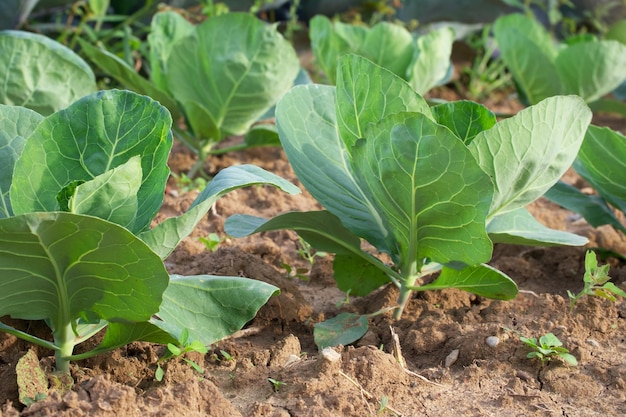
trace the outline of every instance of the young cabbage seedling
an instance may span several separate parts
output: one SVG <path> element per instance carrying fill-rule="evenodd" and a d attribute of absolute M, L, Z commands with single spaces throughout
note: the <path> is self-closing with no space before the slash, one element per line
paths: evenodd
<path fill-rule="evenodd" d="M 573 96 L 551 98 L 498 123 L 492 112 L 476 103 L 466 101 L 442 104 L 431 108 L 405 81 L 362 57 L 347 54 L 339 61 L 337 87 L 316 85 L 294 87 L 279 103 L 276 111 L 279 134 L 286 153 L 299 179 L 327 211 L 283 214 L 270 220 L 240 215 L 228 218 L 225 227 L 228 234 L 237 237 L 268 230 L 294 229 L 316 249 L 334 253 L 334 275 L 340 289 L 360 297 L 390 282 L 399 287 L 399 298 L 393 318 L 399 319 L 413 291 L 456 288 L 494 299 L 512 299 L 517 293 L 517 286 L 507 275 L 485 264 L 491 259 L 493 242 L 535 245 L 581 245 L 587 241 L 582 237 L 546 228 L 535 220 L 524 207 L 539 197 L 557 181 L 574 159 L 591 118 L 591 112 L 581 99 Z M 362 239 L 390 257 L 392 263 L 386 264 L 360 248 Z M 438 273 L 434 281 L 428 277 Z"/>
<path fill-rule="evenodd" d="M 570 354 L 568 349 L 564 348 L 562 343 L 553 333 L 549 333 L 537 339 L 535 338 L 529 338 L 521 336 L 519 340 L 534 350 L 527 354 L 527 358 L 539 358 L 543 363 L 550 361 L 555 358 L 560 358 L 568 364 L 574 366 L 578 366 L 578 361 L 574 356 Z"/>
<path fill-rule="evenodd" d="M 567 291 L 570 301 L 570 311 L 572 311 L 579 299 L 586 295 L 602 297 L 614 302 L 616 301 L 616 296 L 626 297 L 626 293 L 613 283 L 609 282 L 611 278 L 608 274 L 610 266 L 609 264 L 598 266 L 597 258 L 595 252 L 587 250 L 585 260 L 585 272 L 583 277 L 584 285 L 583 289 L 577 294 L 575 294 L 569 290 Z"/>

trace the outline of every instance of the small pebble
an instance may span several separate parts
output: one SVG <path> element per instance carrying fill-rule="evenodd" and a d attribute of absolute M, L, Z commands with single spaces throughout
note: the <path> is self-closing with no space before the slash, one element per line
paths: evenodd
<path fill-rule="evenodd" d="M 321 355 L 323 359 L 329 362 L 336 362 L 340 360 L 341 358 L 341 354 L 336 351 L 332 348 L 331 347 L 327 347 L 322 350 Z"/>
<path fill-rule="evenodd" d="M 448 368 L 454 364 L 458 359 L 459 355 L 459 349 L 455 349 L 445 358 L 444 365 L 447 369 Z"/>
<path fill-rule="evenodd" d="M 292 354 L 287 358 L 287 359 L 284 365 L 284 367 L 287 367 L 293 364 L 301 361 L 301 359 L 299 356 Z"/>
<path fill-rule="evenodd" d="M 524 371 L 520 370 L 519 369 L 516 373 L 516 376 L 520 379 L 524 381 L 529 381 L 534 378 L 528 373 Z"/>
<path fill-rule="evenodd" d="M 485 343 L 490 347 L 495 348 L 500 342 L 500 341 L 499 337 L 495 336 L 490 336 L 485 339 Z"/>
<path fill-rule="evenodd" d="M 595 348 L 600 348 L 601 346 L 599 342 L 594 339 L 590 339 L 592 338 L 586 340 L 586 343 L 594 347 Z"/>

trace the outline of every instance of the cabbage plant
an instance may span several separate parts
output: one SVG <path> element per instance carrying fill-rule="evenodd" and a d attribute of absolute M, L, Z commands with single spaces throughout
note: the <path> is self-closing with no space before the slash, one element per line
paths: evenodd
<path fill-rule="evenodd" d="M 292 193 L 300 191 L 290 183 L 257 167 L 245 165 L 227 168 L 217 175 L 184 214 L 153 225 L 154 218 L 161 206 L 169 170 L 167 160 L 172 143 L 171 118 L 166 108 L 150 98 L 127 91 L 110 90 L 86 96 L 64 109 L 45 117 L 23 107 L 0 105 L 0 160 L 4 164 L 0 176 L 0 315 L 29 320 L 45 320 L 52 332 L 53 341 L 45 340 L 0 322 L 1 330 L 55 351 L 57 371 L 68 372 L 70 361 L 86 358 L 137 340 L 177 344 L 182 337 L 208 345 L 241 328 L 278 289 L 271 285 L 239 277 L 189 276 L 168 275 L 163 261 L 190 232 L 218 198 L 231 190 L 253 184 L 270 184 Z M 106 333 L 100 345 L 84 353 L 73 354 L 74 347 L 106 327 Z"/>
<path fill-rule="evenodd" d="M 564 43 L 557 43 L 541 24 L 529 17 L 521 14 L 512 14 L 498 18 L 494 24 L 494 33 L 502 58 L 515 80 L 522 100 L 530 104 L 535 104 L 546 98 L 557 95 L 572 94 L 580 96 L 588 103 L 596 101 L 616 88 L 626 79 L 623 69 L 626 64 L 626 46 L 615 40 L 599 40 L 591 36 L 578 36 Z"/>
<path fill-rule="evenodd" d="M 604 225 L 610 225 L 617 230 L 626 233 L 626 227 L 616 214 L 616 210 L 626 214 L 626 138 L 621 134 L 607 127 L 599 127 L 591 124 L 587 131 L 577 158 L 573 164 L 574 170 L 593 187 L 596 193 L 592 194 L 585 194 L 573 186 L 560 181 L 546 194 L 549 199 L 570 210 L 583 216 L 591 226 L 596 227 Z"/>
<path fill-rule="evenodd" d="M 0 54 L 3 58 L 0 62 L 0 104 L 26 107 L 46 116 L 67 106 L 78 99 L 97 90 L 94 73 L 86 62 L 70 49 L 55 41 L 45 36 L 28 32 L 7 30 L 0 32 Z"/>
<path fill-rule="evenodd" d="M 348 53 L 360 55 L 385 68 L 409 82 L 415 91 L 421 94 L 425 93 L 446 79 L 451 69 L 450 58 L 453 43 L 455 39 L 453 29 L 446 27 L 436 29 L 420 36 L 413 35 L 402 26 L 382 21 L 370 28 L 356 25 L 330 21 L 327 17 L 319 15 L 310 20 L 310 30 L 311 46 L 317 63 L 324 71 L 331 84 L 335 84 L 337 80 L 335 75 L 340 57 Z"/>
<path fill-rule="evenodd" d="M 393 317 L 399 319 L 412 292 L 448 288 L 457 288 L 494 299 L 511 299 L 517 294 L 517 286 L 507 275 L 486 264 L 491 259 L 493 242 L 533 245 L 583 245 L 587 239 L 565 232 L 549 229 L 535 220 L 525 206 L 541 196 L 556 182 L 574 160 L 591 118 L 591 112 L 580 97 L 570 96 L 551 97 L 499 123 L 491 112 L 481 105 L 466 101 L 446 103 L 431 108 L 405 81 L 362 57 L 347 54 L 340 61 L 337 73 L 337 87 L 316 85 L 294 87 L 277 105 L 277 123 L 282 144 L 298 178 L 326 210 L 302 213 L 286 213 L 269 220 L 251 216 L 235 215 L 226 221 L 226 231 L 235 237 L 273 229 L 294 229 L 316 249 L 335 253 L 334 274 L 339 288 L 360 297 L 389 282 L 399 287 L 399 300 Z M 362 239 L 389 256 L 392 262 L 388 265 L 360 247 Z M 428 277 L 437 272 L 438 276 L 433 280 Z"/>
<path fill-rule="evenodd" d="M 241 135 L 248 132 L 253 124 L 275 105 L 279 98 L 293 85 L 300 68 L 298 59 L 292 46 L 276 29 L 276 25 L 268 25 L 248 13 L 230 13 L 210 18 L 196 27 L 174 12 L 161 12 L 153 17 L 148 42 L 150 50 L 148 59 L 149 69 L 149 80 L 143 78 L 126 63 L 112 54 L 83 42 L 81 46 L 88 57 L 99 67 L 127 88 L 150 96 L 159 101 L 170 110 L 175 120 L 183 116 L 187 129 L 179 128 L 178 123 L 173 125 L 177 137 L 199 156 L 198 165 L 202 164 L 207 156 L 222 139 L 229 135 Z M 258 134 L 249 135 L 246 144 L 252 146 L 277 143 L 276 134 L 270 135 L 265 128 Z"/>

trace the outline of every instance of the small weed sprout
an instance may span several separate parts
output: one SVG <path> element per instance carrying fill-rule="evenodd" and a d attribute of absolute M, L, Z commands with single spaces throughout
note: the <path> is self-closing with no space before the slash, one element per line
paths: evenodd
<path fill-rule="evenodd" d="M 205 245 L 206 248 L 211 252 L 212 252 L 216 251 L 219 247 L 219 246 L 225 239 L 224 237 L 220 237 L 217 233 L 208 233 L 210 234 L 206 237 L 199 237 L 198 240 Z"/>
<path fill-rule="evenodd" d="M 316 257 L 326 257 L 329 253 L 322 251 L 315 251 L 309 243 L 305 241 L 302 237 L 298 236 L 298 247 L 297 251 L 300 256 L 304 259 L 308 261 L 311 266 L 313 266 Z"/>
<path fill-rule="evenodd" d="M 182 173 L 179 175 L 174 173 L 170 173 L 175 180 L 177 186 L 181 193 L 186 193 L 195 190 L 199 192 L 205 188 L 207 184 L 207 179 L 200 176 L 193 178 L 189 177 L 186 173 Z"/>
<path fill-rule="evenodd" d="M 491 35 L 492 25 L 485 25 L 480 34 L 476 34 L 467 38 L 466 41 L 472 49 L 476 50 L 476 57 L 471 65 L 463 69 L 462 77 L 467 78 L 467 87 L 469 96 L 476 100 L 484 99 L 498 89 L 503 90 L 509 89 L 513 86 L 512 77 L 506 70 L 506 66 L 501 58 L 496 57 L 497 48 L 497 44 Z"/>
<path fill-rule="evenodd" d="M 226 351 L 224 350 L 220 350 L 221 355 L 224 357 L 224 360 L 229 361 L 234 361 L 234 357 Z"/>
<path fill-rule="evenodd" d="M 220 365 L 234 370 L 237 362 L 235 357 L 228 352 L 224 350 L 219 350 L 219 352 L 215 352 L 211 354 L 209 359 L 213 362 Z M 233 376 L 231 379 L 234 378 L 234 373 Z"/>
<path fill-rule="evenodd" d="M 279 265 L 286 270 L 286 277 L 290 279 L 296 278 L 300 279 L 304 281 L 308 281 L 309 279 L 308 275 L 309 271 L 307 268 L 298 268 L 283 262 Z"/>
<path fill-rule="evenodd" d="M 317 251 L 307 242 L 300 236 L 298 238 L 297 250 L 298 254 L 312 266 L 313 266 L 316 257 L 326 257 L 329 253 L 321 251 Z M 290 279 L 297 278 L 305 281 L 309 281 L 308 273 L 309 275 L 310 270 L 306 268 L 299 268 L 283 262 L 279 265 L 286 270 L 286 277 Z"/>
<path fill-rule="evenodd" d="M 286 385 L 286 383 L 275 379 L 270 377 L 268 377 L 268 381 L 273 385 L 273 390 L 276 392 L 278 392 L 281 386 Z"/>
<path fill-rule="evenodd" d="M 572 355 L 570 354 L 568 349 L 564 348 L 562 343 L 553 333 L 549 333 L 540 337 L 538 342 L 536 338 L 529 338 L 521 336 L 518 339 L 534 350 L 527 354 L 527 358 L 539 358 L 544 363 L 558 357 L 568 364 L 574 366 L 578 365 L 577 359 Z"/>
<path fill-rule="evenodd" d="M 387 407 L 388 403 L 388 398 L 387 396 L 383 396 L 380 402 L 379 409 L 377 415 L 382 415 L 385 411 Z"/>
<path fill-rule="evenodd" d="M 348 305 L 351 303 L 350 297 L 351 289 L 348 289 L 345 293 L 345 298 L 335 304 L 337 308 L 340 308 L 341 306 Z"/>
<path fill-rule="evenodd" d="M 208 17 L 208 18 L 225 14 L 231 11 L 228 6 L 225 2 L 216 2 L 212 0 L 202 0 L 200 3 L 202 7 L 201 9 L 201 13 Z"/>
<path fill-rule="evenodd" d="M 379 404 L 379 409 L 377 413 L 377 416 L 388 415 L 388 413 L 395 417 L 399 417 L 400 415 L 398 412 L 389 406 L 389 398 L 386 396 L 382 396 L 382 397 Z"/>
<path fill-rule="evenodd" d="M 626 292 L 617 287 L 614 283 L 609 282 L 611 278 L 608 273 L 610 267 L 609 263 L 598 267 L 597 257 L 594 251 L 587 251 L 585 259 L 585 271 L 583 279 L 584 283 L 583 289 L 577 294 L 567 291 L 570 301 L 570 312 L 573 310 L 578 300 L 586 295 L 602 297 L 614 302 L 616 301 L 616 296 L 620 296 L 626 298 Z"/>
<path fill-rule="evenodd" d="M 177 358 L 179 357 L 199 373 L 203 375 L 204 371 L 195 361 L 183 357 L 181 356 L 188 352 L 197 352 L 205 355 L 208 351 L 207 347 L 199 341 L 195 340 L 189 344 L 188 340 L 189 334 L 187 329 L 184 329 L 179 340 L 179 347 L 171 343 L 167 344 L 167 350 L 162 357 L 158 360 L 157 369 L 155 372 L 155 379 L 160 382 L 163 379 L 164 373 L 161 363 L 172 358 Z"/>

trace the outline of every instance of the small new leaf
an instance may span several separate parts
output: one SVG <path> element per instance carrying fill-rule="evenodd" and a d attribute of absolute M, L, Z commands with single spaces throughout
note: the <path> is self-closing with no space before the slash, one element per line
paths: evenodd
<path fill-rule="evenodd" d="M 182 354 L 183 353 L 182 349 L 171 343 L 170 342 L 167 346 L 169 351 L 174 356 L 178 356 Z"/>
<path fill-rule="evenodd" d="M 280 387 L 284 385 L 286 385 L 286 383 L 275 379 L 270 377 L 268 377 L 268 381 L 273 385 L 273 389 L 275 392 L 279 391 Z"/>

